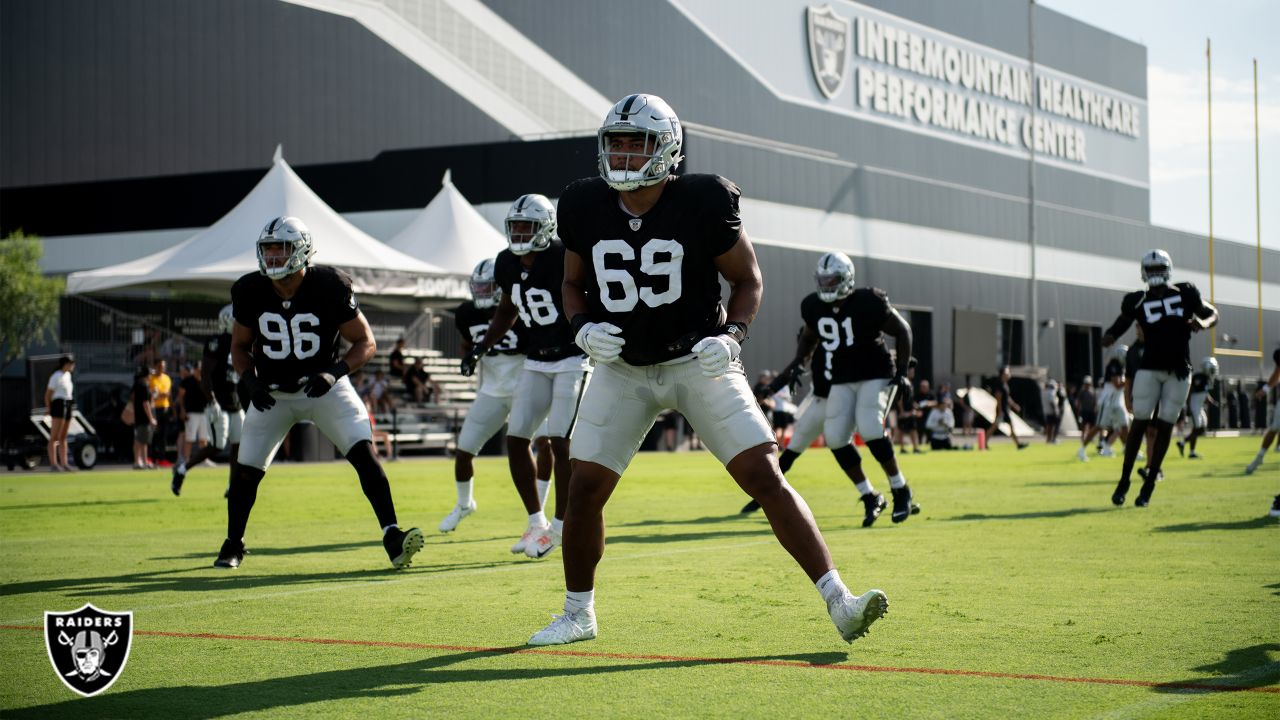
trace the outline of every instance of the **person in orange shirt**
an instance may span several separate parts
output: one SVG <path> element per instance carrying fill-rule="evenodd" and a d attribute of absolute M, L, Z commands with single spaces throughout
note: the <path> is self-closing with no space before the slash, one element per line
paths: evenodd
<path fill-rule="evenodd" d="M 156 424 L 156 431 L 152 441 L 153 446 L 152 455 L 159 463 L 167 458 L 167 433 L 171 415 L 172 379 L 167 373 L 166 363 L 164 359 L 159 359 L 153 364 L 151 372 L 147 379 L 147 385 L 151 394 Z"/>

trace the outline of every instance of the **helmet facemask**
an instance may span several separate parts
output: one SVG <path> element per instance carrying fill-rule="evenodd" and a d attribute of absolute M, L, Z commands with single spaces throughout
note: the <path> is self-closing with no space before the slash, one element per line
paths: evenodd
<path fill-rule="evenodd" d="M 219 329 L 224 333 L 230 334 L 233 330 L 235 321 L 233 311 L 233 305 L 229 304 L 221 309 L 218 316 Z"/>
<path fill-rule="evenodd" d="M 626 97 L 611 108 L 598 132 L 598 153 L 599 173 L 609 186 L 618 191 L 627 192 L 662 182 L 676 168 L 683 158 L 681 154 L 683 134 L 680 122 L 669 105 L 656 96 L 639 94 Z"/>
<path fill-rule="evenodd" d="M 828 253 L 820 259 L 814 276 L 818 296 L 823 302 L 832 303 L 847 297 L 852 293 L 855 287 L 855 268 L 851 261 L 843 253 Z"/>
<path fill-rule="evenodd" d="M 496 306 L 500 301 L 502 294 L 501 288 L 497 285 L 494 273 L 494 265 L 492 260 L 486 259 L 476 266 L 470 278 L 470 290 L 475 307 L 482 309 L 488 309 Z"/>
<path fill-rule="evenodd" d="M 314 254 L 311 233 L 301 221 L 292 217 L 274 218 L 263 230 L 257 242 L 257 256 L 260 272 L 273 280 L 280 280 L 305 268 Z"/>
<path fill-rule="evenodd" d="M 511 252 L 518 256 L 545 250 L 550 246 L 555 236 L 557 227 L 555 207 L 543 195 L 531 194 L 519 197 L 509 210 L 504 224 Z"/>
<path fill-rule="evenodd" d="M 1149 287 L 1157 287 L 1167 285 L 1171 279 L 1172 263 L 1170 256 L 1164 250 L 1152 250 L 1142 257 L 1141 278 Z"/>

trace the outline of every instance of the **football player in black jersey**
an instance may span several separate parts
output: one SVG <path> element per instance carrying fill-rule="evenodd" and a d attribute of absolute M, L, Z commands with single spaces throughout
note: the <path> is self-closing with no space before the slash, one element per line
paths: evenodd
<path fill-rule="evenodd" d="M 891 439 L 885 436 L 885 423 L 895 391 L 910 364 L 912 337 L 910 327 L 889 302 L 886 293 L 878 288 L 855 288 L 855 266 L 844 253 L 834 252 L 820 257 L 815 274 L 818 291 L 803 299 L 800 310 L 806 324 L 806 339 L 826 349 L 827 367 L 819 370 L 831 384 L 823 430 L 826 441 L 841 468 L 856 485 L 865 508 L 864 528 L 874 523 L 887 504 L 884 497 L 875 491 L 861 469 L 861 458 L 851 440 L 856 430 L 889 479 L 894 503 L 892 522 L 901 523 L 920 510 L 913 502 L 912 493 L 898 465 Z M 891 355 L 883 340 L 885 333 L 895 338 L 895 355 Z"/>
<path fill-rule="evenodd" d="M 1133 423 L 1126 443 L 1122 474 L 1112 497 L 1114 505 L 1123 506 L 1130 486 L 1130 475 L 1149 423 L 1156 428 L 1156 437 L 1145 469 L 1139 472 L 1144 481 L 1134 504 L 1141 507 L 1147 506 L 1161 473 L 1162 462 L 1170 443 L 1174 425 L 1185 401 L 1190 384 L 1190 337 L 1192 333 L 1215 326 L 1218 319 L 1217 309 L 1202 299 L 1198 290 L 1189 282 L 1171 284 L 1172 260 L 1164 250 L 1151 250 L 1141 260 L 1141 276 L 1148 288 L 1127 294 L 1123 300 L 1120 315 L 1103 336 L 1103 345 L 1108 348 L 1135 322 L 1142 328 L 1145 344 L 1140 367 L 1133 378 L 1132 391 Z"/>
<path fill-rule="evenodd" d="M 817 351 L 817 343 L 806 341 L 805 334 L 806 326 L 801 326 L 797 338 L 797 355 L 761 392 L 757 392 L 757 398 L 770 396 L 787 386 L 796 387 L 808 364 L 808 372 L 812 378 L 810 391 L 798 408 L 794 428 L 786 447 L 779 456 L 779 469 L 785 475 L 797 459 L 822 432 L 825 415 L 825 405 L 830 386 L 830 382 L 822 371 L 826 366 L 825 350 Z M 740 514 L 750 514 L 760 509 L 760 504 L 753 498 L 740 509 Z"/>
<path fill-rule="evenodd" d="M 841 581 L 805 501 L 789 487 L 777 465 L 775 437 L 752 393 L 738 356 L 760 302 L 763 284 L 752 246 L 743 232 L 738 208 L 739 190 L 732 182 L 714 175 L 672 175 L 681 158 L 682 128 L 673 110 L 657 96 L 634 93 L 611 107 L 598 133 L 599 176 L 570 183 L 560 198 L 561 236 L 566 246 L 563 293 L 564 307 L 572 319 L 575 340 L 596 363 L 595 377 L 585 393 L 574 437 L 572 489 L 564 528 L 565 612 L 528 641 L 533 645 L 559 644 L 594 638 L 597 631 L 594 610 L 594 575 L 605 545 L 603 508 L 658 414 L 667 409 L 679 411 L 739 484 L 763 508 L 780 542 L 815 582 L 843 639 L 853 641 L 887 610 L 887 598 L 877 589 L 855 598 Z M 731 286 L 727 311 L 720 301 L 720 277 Z"/>
<path fill-rule="evenodd" d="M 510 246 L 495 259 L 495 280 L 503 293 L 487 331 L 462 361 L 462 374 L 470 376 L 481 357 L 495 347 L 519 320 L 526 327 L 525 360 L 517 382 L 507 430 L 508 458 L 512 479 L 530 517 L 523 535 L 511 548 L 511 552 L 542 559 L 560 545 L 568 494 L 570 437 L 583 391 L 588 383 L 591 368 L 585 355 L 575 342 L 561 299 L 565 250 L 557 235 L 556 209 L 544 195 L 530 194 L 519 197 L 509 209 L 505 223 Z M 530 443 L 544 419 L 548 421 L 548 434 L 553 452 L 556 494 L 554 517 L 548 523 L 537 488 L 535 463 Z"/>
<path fill-rule="evenodd" d="M 1271 444 L 1280 433 L 1280 397 L 1274 397 L 1268 425 L 1261 442 L 1261 446 L 1255 457 L 1244 470 L 1246 475 L 1252 474 L 1260 467 Z M 1280 347 L 1273 352 L 1272 358 L 1274 366 L 1272 372 L 1263 385 L 1259 387 L 1255 393 L 1256 398 L 1265 403 L 1268 391 L 1273 391 L 1280 382 Z M 1275 517 L 1280 517 L 1280 495 L 1277 495 L 1271 509 L 1270 516 Z"/>
<path fill-rule="evenodd" d="M 455 458 L 455 482 L 457 493 L 457 504 L 439 524 L 439 532 L 451 532 L 466 517 L 476 510 L 472 487 L 474 472 L 473 458 L 507 420 L 520 371 L 525 360 L 521 337 L 524 333 L 524 326 L 518 323 L 479 359 L 480 382 L 475 399 L 468 411 L 458 436 Z M 502 293 L 496 282 L 493 259 L 485 259 L 475 267 L 470 279 L 471 300 L 462 303 L 454 310 L 455 324 L 462 337 L 465 354 L 470 354 L 475 344 L 483 340 L 490 326 Z"/>
<path fill-rule="evenodd" d="M 394 568 L 406 568 L 425 542 L 420 529 L 400 530 L 388 481 L 373 451 L 369 412 L 346 376 L 364 365 L 375 353 L 374 337 L 352 290 L 350 277 L 333 267 L 309 265 L 315 252 L 310 231 L 297 217 L 279 217 L 268 222 L 256 242 L 259 271 L 244 275 L 231 287 L 234 322 L 231 344 L 232 363 L 249 402 L 242 429 L 241 443 L 228 494 L 228 533 L 214 566 L 237 568 L 245 555 L 243 536 L 261 479 L 288 431 L 297 422 L 310 419 L 354 467 L 383 532 L 383 543 Z M 339 337 L 352 345 L 339 360 Z"/>
<path fill-rule="evenodd" d="M 229 457 L 233 469 L 237 456 L 244 413 L 237 389 L 239 378 L 230 361 L 232 330 L 234 326 L 233 305 L 227 305 L 220 310 L 218 318 L 220 334 L 205 343 L 200 382 L 206 394 L 213 399 L 205 411 L 210 427 L 210 442 L 204 446 L 193 450 L 190 458 L 174 466 L 171 482 L 171 489 L 174 495 L 179 495 L 189 467 L 193 467 L 229 447 Z"/>
<path fill-rule="evenodd" d="M 1215 404 L 1209 393 L 1212 384 L 1216 378 L 1219 371 L 1217 358 L 1207 357 L 1201 361 L 1200 370 L 1192 375 L 1188 403 L 1192 429 L 1187 437 L 1176 442 L 1181 456 L 1189 448 L 1189 458 L 1198 459 L 1203 457 L 1196 452 L 1197 439 L 1204 434 L 1208 426 L 1208 416 L 1205 403 Z"/>

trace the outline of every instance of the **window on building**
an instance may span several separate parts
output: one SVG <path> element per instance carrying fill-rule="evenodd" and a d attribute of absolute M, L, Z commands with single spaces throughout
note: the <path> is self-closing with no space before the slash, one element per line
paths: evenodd
<path fill-rule="evenodd" d="M 1020 318 L 1001 317 L 998 328 L 999 332 L 998 340 L 1000 351 L 997 365 L 1019 366 L 1025 364 L 1024 347 L 1024 321 Z"/>

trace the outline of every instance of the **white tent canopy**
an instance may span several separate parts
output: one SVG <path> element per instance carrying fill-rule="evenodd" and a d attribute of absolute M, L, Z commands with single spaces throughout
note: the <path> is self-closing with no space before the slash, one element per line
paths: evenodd
<path fill-rule="evenodd" d="M 180 244 L 134 261 L 68 275 L 67 292 L 86 293 L 123 289 L 172 289 L 223 292 L 240 276 L 258 269 L 255 241 L 268 220 L 278 216 L 296 216 L 311 229 L 316 252 L 313 263 L 339 267 L 352 275 L 356 292 L 373 295 L 418 296 L 435 294 L 427 288 L 448 271 L 393 249 L 356 228 L 327 205 L 296 175 L 277 148 L 271 169 L 237 205 L 214 224 Z"/>
<path fill-rule="evenodd" d="M 442 180 L 442 188 L 424 209 L 400 233 L 386 242 L 391 247 L 415 257 L 426 258 L 452 273 L 469 275 L 480 261 L 494 257 L 508 245 L 504 235 L 493 227 L 466 199 L 451 182 L 451 173 L 447 170 Z"/>

